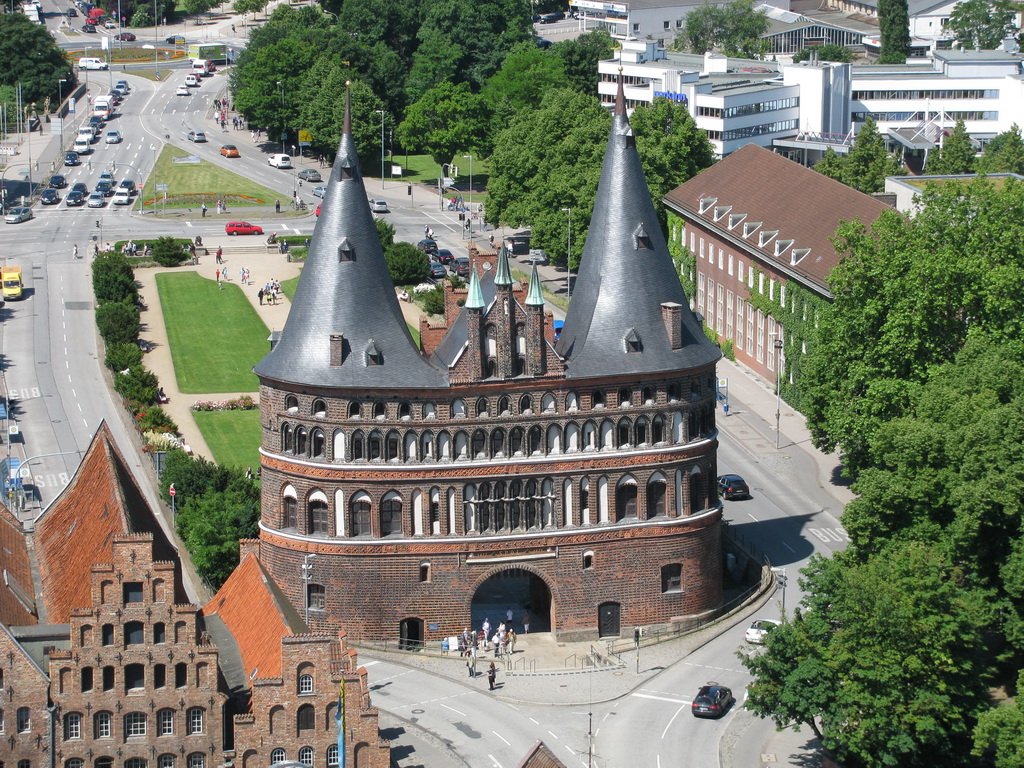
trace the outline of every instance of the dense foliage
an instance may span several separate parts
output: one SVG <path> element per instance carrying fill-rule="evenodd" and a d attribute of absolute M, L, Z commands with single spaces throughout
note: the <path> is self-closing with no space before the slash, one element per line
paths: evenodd
<path fill-rule="evenodd" d="M 429 266 L 427 256 L 414 245 L 407 242 L 398 242 L 391 245 L 385 253 L 388 271 L 395 285 L 416 285 L 425 280 L 429 275 Z"/>
<path fill-rule="evenodd" d="M 1020 6 L 1010 0 L 963 0 L 954 6 L 944 27 L 945 32 L 955 34 L 955 44 L 970 50 L 993 50 L 999 48 L 1006 37 L 1012 36 L 1016 33 L 1015 20 Z"/>
<path fill-rule="evenodd" d="M 904 171 L 899 161 L 886 150 L 884 142 L 873 119 L 868 117 L 860 129 L 848 154 L 840 155 L 829 148 L 821 160 L 813 167 L 816 171 L 867 194 L 884 191 L 886 176 L 902 175 Z"/>
<path fill-rule="evenodd" d="M 169 236 L 164 236 L 155 240 L 152 245 L 152 259 L 162 266 L 167 267 L 178 266 L 187 259 L 191 258 L 190 253 L 184 248 L 179 240 Z"/>
<path fill-rule="evenodd" d="M 976 152 L 972 141 L 962 120 L 958 120 L 952 132 L 944 138 L 940 147 L 932 151 L 929 157 L 926 168 L 927 173 L 937 175 L 966 174 L 974 172 Z"/>
<path fill-rule="evenodd" d="M 980 173 L 992 174 L 997 173 L 1011 173 L 1024 174 L 1024 142 L 1022 138 L 1020 129 L 1015 123 L 1009 131 L 999 134 L 986 145 L 984 153 L 976 162 L 976 170 Z"/>
<path fill-rule="evenodd" d="M 764 46 L 761 36 L 768 30 L 769 20 L 764 11 L 756 10 L 754 0 L 734 0 L 725 6 L 708 3 L 695 8 L 686 14 L 684 30 L 679 34 L 673 44 L 673 48 L 703 54 L 709 51 L 716 50 L 728 56 L 754 58 L 763 52 Z"/>
<path fill-rule="evenodd" d="M 853 61 L 853 54 L 850 49 L 840 45 L 830 43 L 814 48 L 804 48 L 797 52 L 793 57 L 793 62 L 798 63 L 804 61 L 809 60 L 814 56 L 819 61 L 841 62 L 848 63 Z"/>
<path fill-rule="evenodd" d="M 878 63 L 904 63 L 910 51 L 909 13 L 907 0 L 878 0 L 877 10 L 879 19 L 881 50 Z"/>
<path fill-rule="evenodd" d="M 49 99 L 53 108 L 57 103 L 60 88 L 65 96 L 74 88 L 78 81 L 75 73 L 45 26 L 33 23 L 24 13 L 0 13 L 0 74 L 0 101 L 7 105 L 9 125 L 13 124 L 13 116 L 16 107 L 15 88 L 20 83 L 22 90 L 22 106 L 35 105 L 37 114 L 42 118 L 45 100 Z M 57 83 L 60 79 L 66 80 L 62 87 Z"/>

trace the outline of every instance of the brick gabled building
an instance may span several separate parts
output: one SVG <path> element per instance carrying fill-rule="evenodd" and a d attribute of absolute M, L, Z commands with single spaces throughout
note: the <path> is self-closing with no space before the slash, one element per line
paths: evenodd
<path fill-rule="evenodd" d="M 4 693 L 0 706 L 0 763 L 14 766 L 21 765 L 27 759 L 32 767 L 48 764 L 54 746 L 50 738 L 54 714 L 49 705 L 49 680 L 45 669 L 33 658 L 5 625 L 0 625 L 0 689 Z"/>
<path fill-rule="evenodd" d="M 714 610 L 722 603 L 720 509 L 716 483 L 715 366 L 720 354 L 703 334 L 677 278 L 643 174 L 620 89 L 589 234 L 563 332 L 556 344 L 536 275 L 525 290 L 512 276 L 504 249 L 492 263 L 478 253 L 464 296 L 447 291 L 444 329 L 429 327 L 423 350 L 413 342 L 400 311 L 366 199 L 348 109 L 341 143 L 287 324 L 256 372 L 260 379 L 262 507 L 259 560 L 292 604 L 318 628 L 344 627 L 354 638 L 398 638 L 411 644 L 440 640 L 497 613 L 514 606 L 518 626 L 529 611 L 534 632 L 550 630 L 565 639 L 617 636 L 635 625 L 662 624 Z M 307 571 L 302 568 L 309 554 L 319 555 Z"/>
<path fill-rule="evenodd" d="M 665 195 L 671 239 L 687 248 L 695 261 L 693 307 L 722 342 L 731 341 L 737 360 L 772 382 L 780 372 L 783 381 L 793 385 L 806 338 L 798 326 L 814 321 L 815 301 L 830 301 L 829 275 L 841 258 L 830 240 L 843 221 L 855 220 L 869 226 L 888 208 L 883 202 L 763 148 L 747 144 Z M 775 341 L 784 342 L 780 350 Z"/>
<path fill-rule="evenodd" d="M 240 564 L 203 611 L 211 633 L 220 640 L 225 629 L 237 647 L 241 662 L 230 684 L 238 699 L 233 722 L 233 764 L 242 768 L 264 768 L 273 763 L 291 760 L 313 765 L 339 766 L 338 733 L 336 723 L 340 693 L 344 684 L 344 731 L 345 765 L 360 768 L 387 768 L 390 763 L 390 747 L 379 735 L 377 709 L 371 705 L 366 670 L 357 666 L 356 650 L 349 648 L 343 632 L 335 636 L 312 633 L 257 559 L 255 542 L 244 542 Z"/>

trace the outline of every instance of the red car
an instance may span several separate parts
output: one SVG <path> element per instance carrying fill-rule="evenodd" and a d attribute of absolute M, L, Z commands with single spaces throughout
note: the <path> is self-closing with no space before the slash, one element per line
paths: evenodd
<path fill-rule="evenodd" d="M 136 41 L 136 34 L 129 32 L 122 32 L 115 35 L 115 40 L 122 41 Z"/>
<path fill-rule="evenodd" d="M 263 235 L 263 229 L 257 225 L 242 221 L 235 221 L 225 224 L 225 230 L 226 234 L 231 236 L 238 235 Z"/>

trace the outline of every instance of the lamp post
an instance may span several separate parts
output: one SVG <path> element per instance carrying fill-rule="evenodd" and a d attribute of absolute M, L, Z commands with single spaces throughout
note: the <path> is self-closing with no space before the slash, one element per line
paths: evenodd
<path fill-rule="evenodd" d="M 277 81 L 277 85 L 279 89 L 280 102 L 281 118 L 281 154 L 285 154 L 285 140 L 286 136 L 285 131 L 284 106 L 284 90 L 282 81 Z"/>
<path fill-rule="evenodd" d="M 385 159 L 385 112 L 383 109 L 373 110 L 381 115 L 381 180 L 382 190 L 384 187 L 384 179 L 385 173 L 384 169 Z"/>
<path fill-rule="evenodd" d="M 773 347 L 775 351 L 776 379 L 776 409 L 775 413 L 776 427 L 776 449 L 780 449 L 780 416 L 781 394 L 781 377 L 783 341 L 781 337 L 781 332 L 769 334 L 773 339 Z"/>
<path fill-rule="evenodd" d="M 60 127 L 60 138 L 59 142 L 60 152 L 62 155 L 64 146 L 63 141 L 63 126 L 62 103 L 63 103 L 62 96 L 62 85 L 66 83 L 67 79 L 58 79 L 58 96 L 57 117 Z"/>
<path fill-rule="evenodd" d="M 560 209 L 564 212 L 567 212 L 568 216 L 567 254 L 567 280 L 566 284 L 567 292 L 567 298 L 571 298 L 571 235 L 572 213 L 572 207 L 564 207 Z"/>
<path fill-rule="evenodd" d="M 469 206 L 471 212 L 472 210 L 472 204 L 473 182 L 473 158 L 472 154 L 467 154 L 462 156 L 464 158 L 468 158 L 470 162 L 470 174 L 469 197 Z"/>

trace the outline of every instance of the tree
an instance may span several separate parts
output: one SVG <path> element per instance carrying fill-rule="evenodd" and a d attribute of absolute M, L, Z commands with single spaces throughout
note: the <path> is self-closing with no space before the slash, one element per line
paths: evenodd
<path fill-rule="evenodd" d="M 187 253 L 177 241 L 173 237 L 167 236 L 161 236 L 152 244 L 152 254 L 155 261 L 162 266 L 169 267 L 176 266 L 182 263 L 186 258 Z"/>
<path fill-rule="evenodd" d="M 105 343 L 109 345 L 121 343 L 136 343 L 140 328 L 139 312 L 135 306 L 124 301 L 110 301 L 100 304 L 95 311 L 97 327 Z"/>
<path fill-rule="evenodd" d="M 260 498 L 257 484 L 245 478 L 237 471 L 228 488 L 221 492 L 213 491 L 197 497 L 183 497 L 176 519 L 176 527 L 189 552 L 198 573 L 215 589 L 224 583 L 239 562 L 238 540 L 258 537 L 258 523 L 260 512 Z"/>
<path fill-rule="evenodd" d="M 999 48 L 1005 38 L 1013 36 L 1017 31 L 1014 24 L 1017 11 L 1014 3 L 1009 0 L 964 0 L 955 5 L 945 26 L 946 31 L 954 33 L 956 45 L 973 50 L 993 50 Z"/>
<path fill-rule="evenodd" d="M 138 288 L 131 265 L 124 255 L 113 251 L 100 253 L 92 262 L 92 288 L 97 301 L 101 305 L 107 302 L 119 302 L 126 301 L 130 303 L 136 303 L 138 296 Z"/>
<path fill-rule="evenodd" d="M 267 4 L 267 0 L 234 0 L 233 5 L 233 9 L 235 13 L 243 15 L 251 13 L 255 14 L 264 8 Z"/>
<path fill-rule="evenodd" d="M 614 44 L 609 33 L 605 30 L 594 30 L 571 40 L 557 43 L 550 49 L 562 59 L 566 79 L 565 84 L 578 91 L 590 94 L 596 93 L 599 81 L 598 62 L 612 57 L 614 50 Z"/>
<path fill-rule="evenodd" d="M 449 162 L 458 152 L 478 149 L 485 144 L 487 137 L 488 111 L 486 101 L 480 96 L 472 93 L 466 83 L 454 84 L 450 82 L 444 82 L 424 93 L 419 100 L 407 109 L 405 118 L 398 126 L 398 136 L 403 146 L 416 150 L 428 151 L 437 163 Z"/>
<path fill-rule="evenodd" d="M 363 171 L 372 173 L 378 168 L 381 155 L 381 123 L 378 111 L 384 109 L 385 105 L 364 82 L 353 79 L 354 74 L 351 69 L 330 57 L 323 57 L 314 64 L 309 77 L 302 84 L 299 95 L 300 109 L 297 123 L 313 135 L 312 151 L 332 157 L 337 149 L 343 129 L 346 100 L 346 83 L 350 91 L 352 115 L 352 133 Z M 390 116 L 385 113 L 385 128 L 391 122 Z"/>
<path fill-rule="evenodd" d="M 824 61 L 848 63 L 853 61 L 853 52 L 848 48 L 834 44 L 827 44 L 814 48 L 804 48 L 797 52 L 793 57 L 793 62 L 796 63 L 811 59 L 812 55 L 816 57 L 819 61 Z"/>
<path fill-rule="evenodd" d="M 195 16 L 206 12 L 212 9 L 217 3 L 213 0 L 179 0 L 178 5 L 187 15 Z"/>
<path fill-rule="evenodd" d="M 58 98 L 58 81 L 63 78 L 67 81 L 62 87 L 64 96 L 68 94 L 78 81 L 63 52 L 43 25 L 34 24 L 23 13 L 2 13 L 0 17 L 0 59 L 4 64 L 0 71 L 0 86 L 22 87 L 22 105 L 37 104 L 37 112 L 42 116 L 44 100 L 49 97 L 54 104 Z M 15 103 L 12 99 L 5 99 L 8 106 L 8 126 L 14 124 Z"/>
<path fill-rule="evenodd" d="M 878 0 L 878 9 L 881 49 L 878 63 L 904 63 L 910 50 L 909 15 L 907 0 Z"/>
<path fill-rule="evenodd" d="M 735 0 L 724 7 L 708 3 L 687 13 L 684 31 L 678 35 L 672 46 L 678 50 L 688 49 L 695 53 L 703 54 L 716 48 L 728 56 L 739 56 L 751 58 L 761 54 L 763 50 L 762 35 L 768 30 L 769 20 L 765 13 L 756 9 L 753 0 Z"/>
<path fill-rule="evenodd" d="M 816 171 L 842 182 L 867 194 L 884 191 L 886 176 L 901 175 L 905 172 L 897 159 L 886 151 L 884 142 L 873 119 L 868 117 L 859 131 L 852 147 L 846 156 L 837 155 L 830 147 L 814 167 Z"/>
<path fill-rule="evenodd" d="M 940 148 L 932 151 L 926 169 L 929 174 L 945 175 L 960 174 L 968 174 L 974 172 L 975 158 L 975 148 L 962 119 L 958 120 L 952 132 L 944 140 Z"/>
<path fill-rule="evenodd" d="M 394 285 L 415 285 L 426 280 L 429 275 L 429 266 L 427 256 L 413 244 L 406 242 L 396 242 L 385 253 L 388 270 Z"/>
<path fill-rule="evenodd" d="M 563 85 L 566 77 L 562 59 L 552 53 L 540 49 L 531 41 L 525 41 L 512 50 L 504 60 L 500 69 L 486 81 L 481 92 L 491 111 L 503 121 L 523 108 L 537 104 L 547 90 Z"/>
<path fill-rule="evenodd" d="M 1024 142 L 1022 138 L 1020 129 L 1015 123 L 1010 130 L 998 135 L 986 145 L 983 155 L 977 160 L 976 168 L 979 173 L 991 174 L 998 173 L 1013 173 L 1024 174 Z"/>
<path fill-rule="evenodd" d="M 977 758 L 991 753 L 992 763 L 996 768 L 1024 768 L 1024 713 L 1019 698 L 1024 690 L 1024 670 L 1017 677 L 1016 689 L 1018 699 L 1004 703 L 982 714 L 974 733 L 975 745 L 972 754 Z"/>
<path fill-rule="evenodd" d="M 380 217 L 374 217 L 374 223 L 380 243 L 385 254 L 394 243 L 395 229 L 388 221 Z"/>

